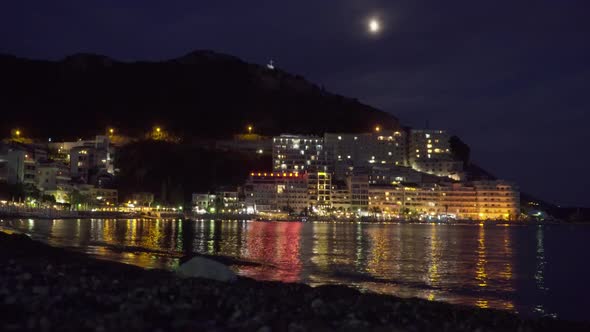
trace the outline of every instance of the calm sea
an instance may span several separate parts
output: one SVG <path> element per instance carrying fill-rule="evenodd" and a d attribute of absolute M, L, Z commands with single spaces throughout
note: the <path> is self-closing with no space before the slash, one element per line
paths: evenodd
<path fill-rule="evenodd" d="M 74 248 L 99 257 L 149 268 L 174 268 L 183 254 L 194 252 L 232 257 L 262 264 L 235 266 L 235 270 L 241 275 L 257 279 L 307 283 L 311 285 L 330 284 L 344 284 L 368 291 L 490 308 L 509 310 L 525 316 L 549 315 L 571 320 L 588 320 L 587 311 L 590 306 L 590 225 L 498 226 L 483 226 L 419 224 L 308 223 L 227 221 L 179 221 L 82 219 L 78 220 L 23 220 L 0 220 L 0 227 L 21 231 L 55 246 Z"/>

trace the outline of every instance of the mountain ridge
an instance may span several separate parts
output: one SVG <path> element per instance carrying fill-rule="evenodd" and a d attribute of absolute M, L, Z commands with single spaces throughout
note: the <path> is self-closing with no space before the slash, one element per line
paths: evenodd
<path fill-rule="evenodd" d="M 329 92 L 299 75 L 246 62 L 236 57 L 207 50 L 197 50 L 173 59 L 158 61 L 120 61 L 104 55 L 81 53 L 71 55 L 57 61 L 25 59 L 4 54 L 0 56 L 0 70 L 3 74 L 0 78 L 0 106 L 6 115 L 1 128 L 4 132 L 17 125 L 37 136 L 58 136 L 65 131 L 73 136 L 114 126 L 137 132 L 146 131 L 154 125 L 165 126 L 185 136 L 200 137 L 227 137 L 243 130 L 248 125 L 252 125 L 263 134 L 274 135 L 284 132 L 298 132 L 308 134 L 320 134 L 326 131 L 341 131 L 360 132 L 370 130 L 376 125 L 397 130 L 401 125 L 396 117 L 353 99 Z M 76 125 L 64 125 L 73 120 Z"/>

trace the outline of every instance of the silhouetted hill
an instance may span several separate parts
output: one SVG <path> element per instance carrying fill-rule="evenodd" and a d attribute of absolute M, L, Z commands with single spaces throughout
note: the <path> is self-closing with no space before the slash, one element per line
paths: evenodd
<path fill-rule="evenodd" d="M 387 128 L 396 128 L 400 125 L 395 117 L 354 100 L 330 93 L 298 76 L 287 73 L 279 69 L 271 70 L 262 66 L 247 63 L 237 58 L 208 51 L 196 51 L 176 59 L 158 62 L 121 62 L 104 56 L 89 54 L 76 54 L 59 61 L 30 60 L 4 55 L 0 56 L 0 107 L 3 119 L 0 125 L 5 134 L 9 128 L 17 126 L 24 128 L 31 136 L 50 136 L 55 137 L 77 135 L 88 136 L 89 132 L 103 131 L 108 125 L 128 130 L 133 134 L 141 133 L 156 124 L 164 126 L 182 135 L 197 137 L 220 137 L 243 131 L 247 124 L 253 124 L 258 132 L 269 135 L 290 132 L 320 134 L 327 131 L 365 131 L 377 124 Z"/>
<path fill-rule="evenodd" d="M 192 193 L 213 191 L 223 186 L 230 186 L 234 187 L 243 185 L 250 171 L 257 170 L 267 170 L 272 163 L 270 156 L 263 156 L 251 154 L 227 153 L 217 150 L 212 150 L 189 144 L 177 144 L 154 141 L 143 141 L 126 145 L 117 151 L 116 162 L 120 170 L 116 182 L 116 186 L 119 190 L 119 197 L 123 199 L 129 199 L 132 192 L 145 191 L 154 193 L 157 201 L 178 204 L 185 202 L 190 202 Z"/>

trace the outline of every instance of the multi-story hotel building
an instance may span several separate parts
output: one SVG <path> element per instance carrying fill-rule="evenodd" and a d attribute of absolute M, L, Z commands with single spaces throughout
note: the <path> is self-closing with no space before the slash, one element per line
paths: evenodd
<path fill-rule="evenodd" d="M 369 178 L 367 174 L 354 174 L 347 177 L 346 182 L 349 192 L 351 196 L 351 207 L 353 211 L 363 213 L 368 211 L 369 182 Z"/>
<path fill-rule="evenodd" d="M 351 196 L 350 192 L 346 183 L 338 182 L 333 182 L 331 192 L 331 200 L 332 208 L 339 211 L 351 211 Z"/>
<path fill-rule="evenodd" d="M 440 130 L 410 129 L 409 146 L 409 159 L 410 163 L 431 159 L 434 160 L 451 160 L 452 158 L 449 141 L 450 137 L 446 131 Z"/>
<path fill-rule="evenodd" d="M 66 202 L 68 194 L 72 191 L 70 172 L 68 167 L 60 162 L 40 162 L 37 168 L 37 175 L 36 179 L 37 183 L 37 188 L 46 195 L 54 196 L 57 202 L 62 203 Z"/>
<path fill-rule="evenodd" d="M 51 151 L 54 158 L 62 161 L 70 165 L 70 171 L 72 178 L 79 178 L 87 183 L 93 182 L 97 182 L 96 179 L 91 179 L 89 175 L 89 170 L 94 169 L 98 171 L 102 171 L 107 174 L 114 174 L 114 162 L 113 158 L 114 150 L 109 137 L 105 136 L 96 136 L 93 140 L 81 140 L 73 142 L 54 142 L 48 143 L 48 147 Z"/>
<path fill-rule="evenodd" d="M 308 187 L 307 195 L 308 201 L 305 206 L 314 209 L 329 207 L 330 203 L 331 174 L 324 144 L 324 139 L 320 137 L 295 135 L 282 135 L 273 139 L 273 168 L 275 172 L 286 172 L 305 175 Z"/>
<path fill-rule="evenodd" d="M 450 136 L 446 131 L 438 130 L 410 129 L 408 156 L 409 162 L 411 167 L 418 171 L 444 177 L 450 177 L 456 180 L 462 179 L 463 175 L 463 163 L 460 161 L 454 161 L 450 149 Z"/>
<path fill-rule="evenodd" d="M 308 173 L 308 193 L 309 205 L 312 209 L 314 208 L 319 209 L 323 209 L 331 207 L 331 181 L 332 177 L 331 173 L 323 171 L 314 172 Z"/>
<path fill-rule="evenodd" d="M 378 213 L 386 217 L 432 219 L 446 218 L 457 219 L 484 220 L 516 220 L 519 216 L 520 205 L 518 188 L 504 181 L 480 181 L 468 183 L 424 184 L 415 186 L 401 185 L 370 185 L 369 190 L 369 213 Z"/>
<path fill-rule="evenodd" d="M 285 135 L 273 138 L 273 170 L 281 172 L 294 172 L 301 173 L 308 172 L 327 171 L 327 159 L 326 151 L 324 147 L 324 139 L 320 137 L 296 135 Z"/>
<path fill-rule="evenodd" d="M 344 133 L 326 133 L 324 136 L 328 160 L 334 173 L 335 178 L 341 180 L 345 179 L 351 168 L 362 166 L 379 165 L 394 165 L 403 166 L 407 164 L 406 141 L 405 131 L 394 131 L 386 133 L 382 132 L 356 134 Z"/>
<path fill-rule="evenodd" d="M 478 193 L 473 185 L 458 183 L 450 183 L 452 184 L 447 184 L 440 187 L 441 194 L 439 198 L 440 202 L 440 208 L 438 212 L 448 216 L 454 216 L 459 219 L 470 219 L 475 220 L 479 219 L 479 208 L 477 202 Z"/>
<path fill-rule="evenodd" d="M 268 172 L 266 173 L 258 172 L 251 173 L 244 187 L 246 206 L 247 212 L 275 212 L 279 211 L 299 213 L 305 211 L 308 207 L 309 200 L 308 189 L 308 174 L 304 173 L 303 174 L 291 172 Z"/>
<path fill-rule="evenodd" d="M 36 186 L 37 165 L 38 163 L 47 159 L 47 152 L 34 145 L 17 143 L 4 144 L 0 143 L 0 164 L 2 164 L 3 174 L 2 176 L 7 182 L 12 184 L 21 183 L 25 185 L 27 189 L 32 188 Z"/>
<path fill-rule="evenodd" d="M 518 218 L 520 214 L 520 194 L 518 188 L 514 185 L 508 182 L 500 180 L 494 181 L 474 181 L 473 184 L 477 193 L 477 203 L 479 210 L 479 219 L 505 219 L 512 220 Z"/>

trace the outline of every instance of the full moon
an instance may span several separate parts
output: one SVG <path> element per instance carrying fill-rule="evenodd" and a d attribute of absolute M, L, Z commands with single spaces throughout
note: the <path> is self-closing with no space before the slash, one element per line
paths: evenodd
<path fill-rule="evenodd" d="M 369 22 L 368 27 L 370 32 L 374 34 L 378 33 L 380 31 L 381 27 L 380 22 L 376 19 L 371 19 Z"/>

